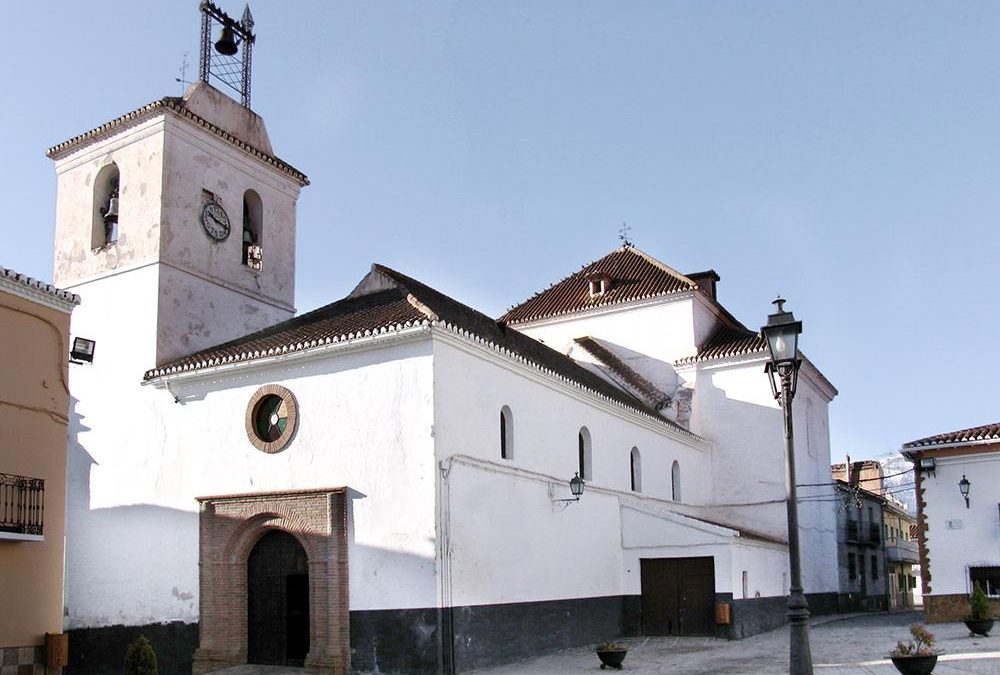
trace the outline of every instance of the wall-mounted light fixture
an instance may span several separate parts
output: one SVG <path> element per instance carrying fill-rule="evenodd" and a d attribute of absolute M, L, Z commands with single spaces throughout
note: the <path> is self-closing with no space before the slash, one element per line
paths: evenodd
<path fill-rule="evenodd" d="M 77 364 L 92 363 L 93 361 L 96 342 L 87 338 L 76 337 L 73 342 L 70 357 L 70 361 Z"/>
<path fill-rule="evenodd" d="M 574 477 L 569 482 L 571 492 L 574 496 L 572 498 L 560 499 L 554 499 L 553 502 L 572 502 L 579 501 L 581 495 L 583 494 L 585 482 L 579 475 L 579 473 L 575 473 Z"/>
<path fill-rule="evenodd" d="M 970 482 L 963 473 L 963 477 L 959 483 L 959 488 L 961 493 L 965 500 L 966 507 L 970 509 L 969 502 Z"/>
<path fill-rule="evenodd" d="M 934 457 L 924 457 L 919 460 L 919 469 L 924 475 L 929 474 L 934 475 L 936 468 L 936 461 Z"/>

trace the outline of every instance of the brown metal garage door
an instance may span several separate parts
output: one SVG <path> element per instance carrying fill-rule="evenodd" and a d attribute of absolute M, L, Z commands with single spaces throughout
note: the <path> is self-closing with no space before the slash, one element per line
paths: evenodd
<path fill-rule="evenodd" d="M 640 559 L 642 628 L 644 635 L 714 635 L 714 603 L 715 599 L 714 562 L 712 557 Z"/>

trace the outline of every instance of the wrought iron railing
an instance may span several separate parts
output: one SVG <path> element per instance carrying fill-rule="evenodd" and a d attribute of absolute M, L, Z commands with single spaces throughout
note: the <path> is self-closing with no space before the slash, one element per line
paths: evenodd
<path fill-rule="evenodd" d="M 878 545 L 881 541 L 881 532 L 879 526 L 875 524 L 859 523 L 858 521 L 848 520 L 846 524 L 846 538 L 848 542 L 856 542 L 866 544 Z"/>
<path fill-rule="evenodd" d="M 44 499 L 44 480 L 42 479 L 0 473 L 0 532 L 33 535 L 43 535 Z"/>

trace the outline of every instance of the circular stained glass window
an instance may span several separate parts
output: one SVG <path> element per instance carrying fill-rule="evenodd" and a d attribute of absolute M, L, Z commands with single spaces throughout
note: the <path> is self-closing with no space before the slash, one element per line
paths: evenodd
<path fill-rule="evenodd" d="M 291 440 L 295 432 L 297 417 L 297 406 L 293 395 L 289 390 L 278 385 L 266 385 L 258 390 L 251 399 L 247 407 L 246 424 L 248 438 L 253 445 L 264 452 L 272 453 L 281 451 Z"/>

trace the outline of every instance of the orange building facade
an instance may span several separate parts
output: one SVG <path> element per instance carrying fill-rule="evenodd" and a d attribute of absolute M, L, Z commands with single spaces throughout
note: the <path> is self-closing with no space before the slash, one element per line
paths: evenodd
<path fill-rule="evenodd" d="M 0 425 L 7 436 L 0 450 L 0 596 L 4 608 L 0 615 L 0 660 L 5 674 L 14 666 L 18 675 L 56 673 L 66 645 L 59 635 L 62 631 L 66 469 L 66 441 L 69 409 L 68 368 L 70 317 L 79 297 L 0 266 L 0 400 Z M 57 635 L 49 639 L 50 649 L 46 650 L 46 634 Z"/>

